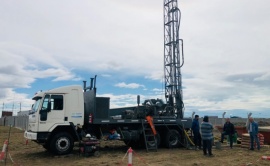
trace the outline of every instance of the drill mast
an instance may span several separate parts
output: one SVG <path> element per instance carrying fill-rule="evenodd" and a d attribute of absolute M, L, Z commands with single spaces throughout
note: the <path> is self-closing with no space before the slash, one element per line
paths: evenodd
<path fill-rule="evenodd" d="M 182 92 L 181 67 L 184 65 L 183 47 L 183 40 L 179 38 L 180 21 L 181 17 L 181 13 L 178 7 L 177 0 L 164 0 L 164 68 L 165 90 L 165 98 L 168 105 L 173 107 L 178 119 L 179 118 L 183 118 L 183 114 L 184 108 Z"/>

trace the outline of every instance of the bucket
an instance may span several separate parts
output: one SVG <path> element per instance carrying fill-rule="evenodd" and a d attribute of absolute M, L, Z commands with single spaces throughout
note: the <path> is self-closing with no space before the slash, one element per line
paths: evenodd
<path fill-rule="evenodd" d="M 216 149 L 221 149 L 221 142 L 217 142 L 215 143 Z"/>
<path fill-rule="evenodd" d="M 237 144 L 237 134 L 236 132 L 233 136 L 232 134 L 233 144 Z M 228 136 L 227 134 L 227 144 L 230 144 L 229 134 Z"/>

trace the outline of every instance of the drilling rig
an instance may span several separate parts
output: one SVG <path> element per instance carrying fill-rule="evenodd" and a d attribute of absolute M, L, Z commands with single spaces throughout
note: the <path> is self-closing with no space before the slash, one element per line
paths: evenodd
<path fill-rule="evenodd" d="M 75 142 L 80 142 L 85 134 L 91 135 L 101 139 L 107 134 L 111 134 L 110 131 L 118 131 L 117 139 L 121 140 L 130 147 L 137 147 L 144 146 L 147 150 L 157 150 L 159 146 L 164 146 L 168 148 L 174 148 L 184 144 L 185 131 L 190 129 L 191 125 L 191 119 L 183 117 L 184 106 L 183 101 L 182 91 L 181 68 L 184 63 L 183 48 L 183 40 L 179 38 L 179 33 L 181 13 L 177 5 L 177 0 L 164 0 L 164 68 L 165 92 L 166 104 L 160 99 L 151 99 L 145 100 L 140 106 L 140 97 L 137 98 L 137 106 L 110 109 L 110 97 L 100 97 L 96 96 L 96 76 L 90 79 L 90 85 L 88 88 L 85 81 L 83 86 L 77 85 L 61 87 L 47 91 L 42 91 L 35 94 L 33 98 L 35 101 L 30 114 L 28 128 L 25 132 L 25 137 L 42 145 L 46 149 L 56 154 L 67 154 L 71 152 Z"/>
<path fill-rule="evenodd" d="M 182 83 L 181 68 L 184 63 L 183 44 L 183 40 L 179 38 L 179 33 L 181 17 L 181 12 L 178 7 L 177 0 L 164 0 L 164 69 L 165 91 L 165 97 L 167 104 L 173 108 L 178 118 L 183 118 L 184 108 L 182 90 Z"/>

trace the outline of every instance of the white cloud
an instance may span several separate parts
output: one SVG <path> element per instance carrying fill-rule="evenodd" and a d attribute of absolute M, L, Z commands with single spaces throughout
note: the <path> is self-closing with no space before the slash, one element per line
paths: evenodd
<path fill-rule="evenodd" d="M 255 81 L 269 81 L 270 79 L 270 72 L 267 72 L 258 77 L 253 80 Z"/>
<path fill-rule="evenodd" d="M 137 95 L 131 94 L 113 95 L 115 94 L 98 94 L 98 96 L 103 97 L 110 97 L 110 108 L 118 108 L 123 107 L 136 106 L 137 104 Z M 144 100 L 145 96 L 141 95 L 140 98 L 142 103 L 143 99 Z"/>
<path fill-rule="evenodd" d="M 13 111 L 14 116 L 15 115 L 21 110 L 28 110 L 30 109 L 32 104 L 33 104 L 33 101 L 29 98 L 33 97 L 28 95 L 30 94 L 18 93 L 16 92 L 10 88 L 3 88 L 5 89 L 0 89 L 0 98 L 1 110 L 9 111 Z M 35 95 L 33 94 L 32 94 L 30 95 Z"/>
<path fill-rule="evenodd" d="M 111 77 L 111 75 L 109 74 L 103 74 L 100 76 L 105 77 Z"/>
<path fill-rule="evenodd" d="M 155 72 L 150 73 L 148 76 L 145 76 L 146 79 L 157 80 L 159 80 L 161 83 L 164 79 L 164 74 L 162 70 L 161 71 L 162 66 L 159 67 L 161 67 L 160 70 L 158 70 Z"/>
<path fill-rule="evenodd" d="M 127 88 L 136 89 L 141 87 L 144 88 L 144 85 L 139 84 L 135 83 L 131 83 L 127 84 L 124 82 L 119 83 L 115 84 L 116 87 L 125 88 Z"/>
<path fill-rule="evenodd" d="M 28 100 L 20 93 L 16 92 L 16 88 L 30 88 L 37 80 L 49 78 L 54 82 L 75 80 L 80 80 L 82 76 L 91 73 L 106 73 L 101 76 L 112 82 L 108 82 L 118 87 L 135 89 L 143 88 L 146 94 L 155 96 L 159 95 L 159 91 L 151 88 L 142 80 L 136 83 L 126 83 L 130 77 L 141 76 L 145 78 L 162 82 L 163 76 L 163 14 L 162 1 L 148 0 L 128 1 L 120 0 L 80 1 L 80 3 L 71 1 L 26 1 L 0 1 L 0 74 L 1 78 L 0 83 L 1 94 L 3 101 L 17 95 Z M 180 37 L 184 39 L 185 64 L 182 69 L 183 83 L 183 92 L 186 108 L 202 110 L 219 110 L 236 108 L 250 110 L 261 110 L 269 107 L 269 64 L 270 58 L 269 53 L 270 19 L 269 0 L 263 0 L 258 1 L 252 0 L 229 0 L 225 1 L 219 0 L 192 1 L 185 0 L 177 2 L 182 12 L 182 17 L 180 31 Z M 115 76 L 128 79 L 119 83 L 110 80 Z M 120 96 L 118 102 L 122 103 L 127 96 Z"/>
<path fill-rule="evenodd" d="M 124 107 L 137 106 L 137 95 L 133 94 L 125 94 L 117 95 L 110 93 L 111 94 L 105 93 L 103 94 L 97 94 L 97 96 L 102 97 L 109 97 L 110 99 L 110 108 L 117 108 Z M 160 98 L 156 96 L 158 95 L 152 94 L 148 95 L 140 95 L 140 105 L 147 99 L 155 99 Z M 161 97 L 160 99 L 162 99 Z"/>

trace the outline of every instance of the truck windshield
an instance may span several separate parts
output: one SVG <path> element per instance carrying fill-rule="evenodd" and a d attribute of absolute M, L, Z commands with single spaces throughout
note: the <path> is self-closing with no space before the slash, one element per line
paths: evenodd
<path fill-rule="evenodd" d="M 36 100 L 33 106 L 32 107 L 30 114 L 32 114 L 38 111 L 38 109 L 42 99 L 41 97 L 37 97 L 39 98 L 34 98 L 34 100 Z"/>

